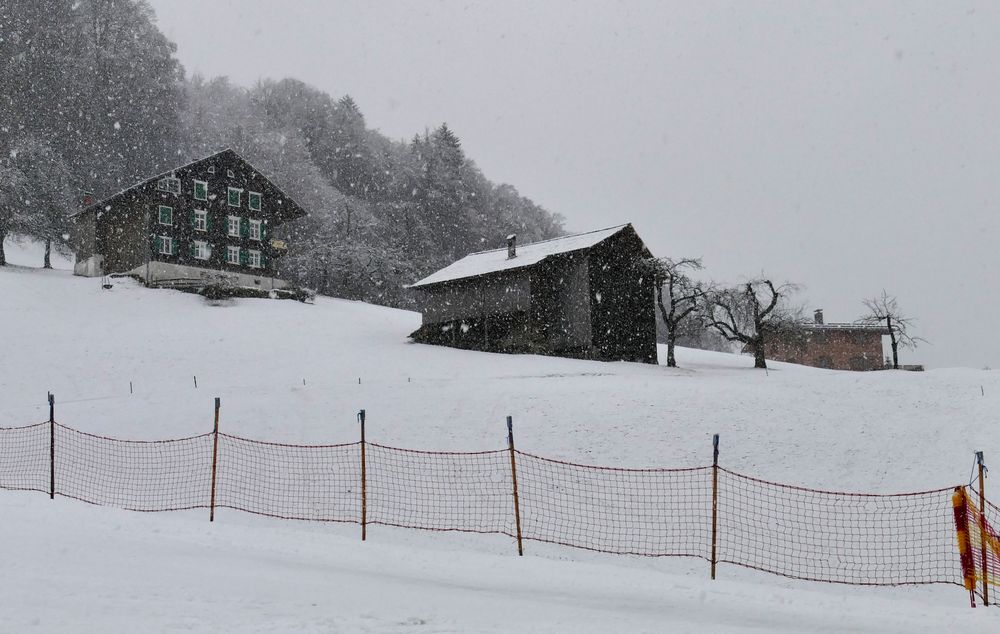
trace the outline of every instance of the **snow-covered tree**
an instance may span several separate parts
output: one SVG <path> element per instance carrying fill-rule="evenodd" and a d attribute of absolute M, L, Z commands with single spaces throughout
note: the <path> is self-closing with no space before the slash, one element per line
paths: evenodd
<path fill-rule="evenodd" d="M 872 325 L 884 325 L 889 332 L 891 347 L 893 369 L 899 369 L 898 354 L 898 347 L 914 348 L 921 342 L 927 342 L 923 338 L 912 336 L 909 331 L 913 328 L 915 320 L 906 316 L 900 308 L 896 297 L 888 294 L 884 289 L 880 296 L 864 300 L 862 301 L 869 312 L 858 321 L 862 323 Z"/>
<path fill-rule="evenodd" d="M 801 323 L 801 310 L 791 307 L 786 300 L 797 288 L 794 284 L 785 284 L 777 286 L 769 279 L 760 277 L 735 287 L 718 289 L 708 294 L 705 301 L 707 323 L 729 341 L 737 342 L 754 355 L 755 368 L 766 369 L 766 350 L 769 343 L 783 332 L 793 329 Z"/>
<path fill-rule="evenodd" d="M 657 307 L 666 330 L 666 341 L 668 349 L 667 360 L 667 367 L 676 367 L 674 348 L 682 325 L 686 320 L 694 315 L 701 305 L 701 301 L 705 294 L 704 286 L 690 277 L 689 273 L 703 268 L 701 258 L 652 258 L 644 262 L 644 266 L 653 277 L 656 294 Z"/>

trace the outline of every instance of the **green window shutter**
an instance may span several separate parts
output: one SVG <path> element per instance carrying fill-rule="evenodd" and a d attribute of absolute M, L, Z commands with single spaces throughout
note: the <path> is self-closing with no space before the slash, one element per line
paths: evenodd
<path fill-rule="evenodd" d="M 207 211 L 206 212 L 206 230 L 210 232 L 212 228 L 212 214 Z"/>
<path fill-rule="evenodd" d="M 249 234 L 249 218 L 244 217 L 240 219 L 240 236 L 246 238 Z"/>
<path fill-rule="evenodd" d="M 260 227 L 260 236 L 262 241 L 266 240 L 267 236 L 267 225 L 266 221 L 262 221 Z"/>
<path fill-rule="evenodd" d="M 178 252 L 178 240 L 174 239 L 172 240 L 171 241 L 171 255 L 177 256 Z"/>
<path fill-rule="evenodd" d="M 194 258 L 195 256 L 196 247 L 194 242 L 190 240 L 189 244 L 188 253 L 189 257 Z"/>
<path fill-rule="evenodd" d="M 192 208 L 190 211 L 189 209 L 189 222 L 191 227 L 194 228 L 195 226 L 196 220 L 196 216 L 195 212 Z"/>
<path fill-rule="evenodd" d="M 260 263 L 262 268 L 267 268 L 268 259 L 266 253 L 262 251 L 260 257 Z"/>
<path fill-rule="evenodd" d="M 151 242 L 151 250 L 154 254 L 160 252 L 161 241 L 160 237 L 153 235 Z"/>
<path fill-rule="evenodd" d="M 248 261 L 248 250 L 241 248 L 239 251 L 239 264 L 242 266 L 246 266 Z"/>

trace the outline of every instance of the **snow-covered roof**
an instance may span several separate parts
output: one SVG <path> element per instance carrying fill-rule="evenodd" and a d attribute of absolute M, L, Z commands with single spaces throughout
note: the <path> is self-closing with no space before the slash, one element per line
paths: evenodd
<path fill-rule="evenodd" d="M 630 226 L 628 224 L 516 246 L 516 257 L 509 259 L 507 247 L 469 254 L 463 258 L 409 286 L 409 288 L 416 288 L 465 278 L 474 277 L 533 266 L 550 256 L 591 248 Z"/>
<path fill-rule="evenodd" d="M 270 185 L 280 192 L 285 200 L 289 201 L 294 209 L 298 209 L 300 213 L 295 215 L 306 215 L 306 212 L 266 175 L 231 148 L 225 148 L 179 166 L 174 167 L 151 177 L 142 180 L 126 188 L 105 197 L 73 213 L 69 214 L 68 218 L 74 218 L 88 212 L 97 210 L 106 205 L 108 201 L 132 190 L 158 181 L 163 178 L 173 176 L 175 172 L 180 171 L 207 160 L 227 153 L 231 153 L 270 183 Z"/>

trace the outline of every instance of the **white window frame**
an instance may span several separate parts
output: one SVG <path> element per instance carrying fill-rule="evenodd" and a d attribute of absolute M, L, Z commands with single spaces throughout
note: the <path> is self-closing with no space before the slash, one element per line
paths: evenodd
<path fill-rule="evenodd" d="M 163 255 L 173 255 L 173 239 L 169 236 L 165 236 L 162 235 L 158 236 L 158 247 L 159 245 L 158 254 Z"/>
<path fill-rule="evenodd" d="M 240 247 L 234 246 L 227 246 L 226 262 L 227 264 L 238 265 L 240 264 Z M 235 260 L 234 256 L 235 253 Z"/>
<path fill-rule="evenodd" d="M 262 220 L 249 219 L 249 238 L 256 241 L 261 241 L 262 231 Z"/>
<path fill-rule="evenodd" d="M 195 250 L 194 258 L 200 260 L 208 260 L 211 256 L 211 245 L 206 241 L 194 240 Z"/>
<path fill-rule="evenodd" d="M 261 258 L 262 252 L 257 250 L 248 249 L 248 266 L 251 268 L 262 268 L 262 262 Z"/>
<path fill-rule="evenodd" d="M 262 207 L 262 193 L 253 191 L 248 191 L 248 209 L 255 211 L 260 211 Z M 253 196 L 257 196 L 258 203 L 256 207 L 253 206 L 252 203 Z"/>
<path fill-rule="evenodd" d="M 200 232 L 207 232 L 207 211 L 203 210 L 195 209 L 194 211 L 195 219 L 194 226 L 194 230 Z"/>
<path fill-rule="evenodd" d="M 227 218 L 227 235 L 231 237 L 241 237 L 240 232 L 241 220 L 242 220 L 240 216 L 230 215 Z M 234 225 L 235 220 L 235 234 L 233 230 Z"/>
<path fill-rule="evenodd" d="M 227 192 L 227 203 L 230 207 L 234 207 L 239 208 L 242 206 L 242 194 L 244 190 L 239 188 L 228 187 Z M 232 192 L 237 192 L 237 204 L 233 206 L 231 195 Z"/>
<path fill-rule="evenodd" d="M 176 195 L 180 194 L 181 188 L 180 179 L 173 177 L 164 177 L 158 181 L 157 188 L 160 191 L 171 193 Z"/>
<path fill-rule="evenodd" d="M 194 185 L 192 194 L 195 200 L 202 201 L 208 201 L 208 181 L 194 180 Z M 199 198 L 197 194 L 198 185 L 202 185 L 204 188 L 205 198 Z"/>
<path fill-rule="evenodd" d="M 165 205 L 158 205 L 158 224 L 166 226 L 173 226 L 173 215 L 174 210 L 173 207 Z M 169 210 L 170 216 L 170 222 L 163 222 L 163 210 L 165 209 Z"/>

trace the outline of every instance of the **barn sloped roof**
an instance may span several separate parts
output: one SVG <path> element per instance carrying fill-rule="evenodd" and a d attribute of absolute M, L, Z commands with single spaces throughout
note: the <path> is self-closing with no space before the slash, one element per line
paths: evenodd
<path fill-rule="evenodd" d="M 507 247 L 469 254 L 463 258 L 410 285 L 409 288 L 419 288 L 441 283 L 533 266 L 550 256 L 591 248 L 632 225 L 624 224 L 618 226 L 521 245 L 517 245 L 517 254 L 515 258 L 507 259 Z"/>

